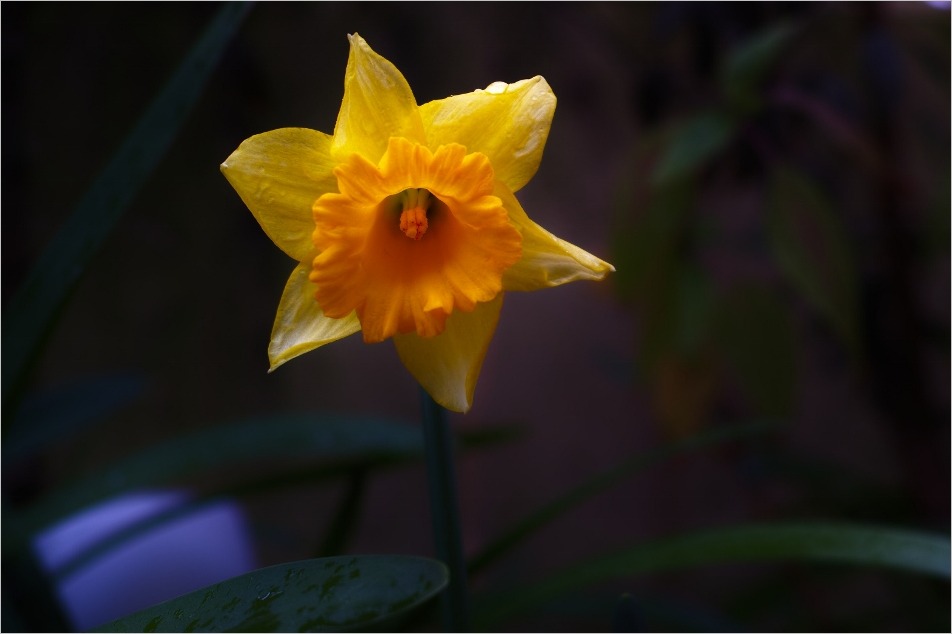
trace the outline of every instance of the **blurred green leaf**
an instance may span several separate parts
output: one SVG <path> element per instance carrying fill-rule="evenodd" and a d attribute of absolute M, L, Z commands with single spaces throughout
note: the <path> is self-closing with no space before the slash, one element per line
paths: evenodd
<path fill-rule="evenodd" d="M 759 423 L 728 427 L 704 433 L 682 440 L 670 443 L 646 452 L 642 452 L 595 476 L 556 499 L 542 506 L 491 542 L 470 559 L 469 572 L 474 574 L 512 550 L 540 529 L 554 521 L 575 507 L 626 478 L 675 456 L 764 433 L 773 429 L 773 425 Z"/>
<path fill-rule="evenodd" d="M 652 184 L 658 187 L 667 186 L 692 175 L 726 148 L 732 139 L 736 128 L 736 122 L 725 113 L 710 111 L 695 115 L 683 122 L 673 131 L 672 136 L 652 176 Z"/>
<path fill-rule="evenodd" d="M 532 616 L 533 622 L 559 623 L 559 631 L 585 631 L 593 623 L 606 623 L 608 614 L 612 616 L 610 632 L 743 632 L 744 628 L 740 621 L 729 620 L 710 607 L 700 605 L 708 598 L 701 596 L 691 598 L 684 596 L 678 598 L 640 591 L 615 594 L 615 588 L 609 589 L 595 587 L 576 592 L 540 607 Z"/>
<path fill-rule="evenodd" d="M 718 303 L 716 322 L 717 336 L 714 337 L 757 413 L 772 418 L 784 418 L 790 414 L 793 404 L 796 375 L 796 344 L 790 307 L 772 290 L 764 286 L 745 285 L 732 288 Z"/>
<path fill-rule="evenodd" d="M 695 201 L 694 179 L 685 179 L 674 183 L 645 192 L 641 198 L 631 201 L 636 218 L 623 222 L 616 231 L 613 251 L 617 272 L 614 278 L 616 288 L 621 295 L 634 303 L 641 316 L 643 333 L 638 351 L 638 361 L 642 371 L 649 375 L 653 373 L 659 359 L 667 352 L 677 348 L 680 333 L 679 308 L 684 294 L 680 293 L 689 239 L 690 217 Z"/>
<path fill-rule="evenodd" d="M 708 340 L 713 319 L 714 301 L 710 279 L 699 266 L 685 265 L 681 270 L 677 282 L 677 300 L 674 318 L 676 322 L 676 352 L 683 356 L 693 356 Z"/>
<path fill-rule="evenodd" d="M 877 575 L 876 585 L 878 589 L 876 601 L 839 602 L 836 598 L 831 603 L 821 602 L 805 606 L 802 598 L 805 592 L 815 596 L 842 597 L 845 588 L 855 587 L 859 577 L 867 576 L 850 567 L 818 566 L 815 570 L 789 575 L 761 576 L 754 584 L 741 584 L 719 607 L 740 623 L 783 623 L 784 631 L 795 632 L 870 632 L 903 631 L 936 632 L 950 631 L 949 590 L 947 584 L 928 576 L 899 575 Z M 719 631 L 732 632 L 743 631 L 735 627 Z"/>
<path fill-rule="evenodd" d="M 129 489 L 170 484 L 196 474 L 224 468 L 253 464 L 260 469 L 251 475 L 258 477 L 269 460 L 285 465 L 297 461 L 313 462 L 321 458 L 339 462 L 416 457 L 422 454 L 422 436 L 419 428 L 387 421 L 301 414 L 267 417 L 196 431 L 151 447 L 129 456 L 106 468 L 56 491 L 24 512 L 24 521 L 35 530 L 95 502 Z M 353 467 L 345 466 L 341 470 L 345 472 Z"/>
<path fill-rule="evenodd" d="M 749 112 L 760 104 L 759 88 L 769 70 L 778 60 L 797 31 L 793 25 L 782 23 L 765 29 L 731 51 L 721 73 L 721 82 L 723 91 L 731 106 L 743 112 Z"/>
<path fill-rule="evenodd" d="M 940 258 L 948 258 L 950 250 L 950 235 L 952 235 L 952 219 L 949 212 L 952 207 L 952 175 L 950 175 L 948 157 L 946 157 L 946 169 L 940 172 L 937 182 L 933 185 L 934 191 L 929 193 L 930 199 L 927 209 L 926 221 L 920 239 L 924 245 L 928 247 L 928 254 Z"/>
<path fill-rule="evenodd" d="M 477 421 L 472 423 L 463 423 L 458 425 L 456 433 L 463 448 L 468 450 L 494 446 L 507 443 L 523 438 L 527 435 L 528 427 L 525 422 L 513 421 L 492 423 L 485 421 Z"/>
<path fill-rule="evenodd" d="M 217 16 L 163 90 L 139 120 L 122 145 L 40 256 L 23 284 L 4 311 L 2 330 L 2 391 L 6 423 L 11 419 L 11 403 L 17 403 L 12 393 L 18 389 L 31 362 L 36 357 L 58 314 L 92 258 L 98 251 L 125 209 L 161 160 L 200 94 L 223 51 L 252 5 L 247 2 L 223 4 Z"/>
<path fill-rule="evenodd" d="M 448 583 L 448 571 L 441 562 L 421 557 L 373 555 L 338 557 L 308 560 L 264 568 L 168 601 L 97 628 L 101 632 L 307 632 L 364 630 L 405 614 L 438 594 Z"/>
<path fill-rule="evenodd" d="M 627 221 L 614 232 L 613 259 L 617 269 L 614 279 L 619 292 L 627 299 L 632 299 L 640 303 L 647 303 L 655 299 L 661 290 L 670 287 L 669 279 L 675 270 L 680 258 L 687 216 L 694 203 L 695 190 L 692 183 L 688 182 L 651 191 L 648 200 L 637 199 L 623 202 L 625 213 L 637 214 L 636 218 Z"/>
<path fill-rule="evenodd" d="M 27 535 L 88 506 L 128 490 L 195 481 L 197 475 L 226 472 L 226 477 L 203 482 L 205 488 L 190 504 L 150 521 L 134 525 L 126 534 L 114 536 L 82 557 L 83 561 L 121 540 L 223 495 L 234 496 L 247 495 L 324 479 L 350 476 L 357 469 L 378 468 L 421 458 L 424 451 L 420 427 L 384 420 L 305 414 L 286 414 L 269 416 L 191 432 L 140 451 L 56 490 L 26 509 L 16 512 L 16 518 Z M 516 425 L 494 425 L 483 429 L 461 430 L 459 437 L 463 449 L 481 448 L 508 441 L 519 433 Z"/>
<path fill-rule="evenodd" d="M 791 169 L 778 167 L 771 174 L 767 221 L 771 250 L 778 264 L 795 288 L 818 313 L 832 325 L 834 331 L 854 354 L 860 354 L 860 334 L 857 278 L 849 246 L 842 226 L 829 199 L 812 181 L 802 174 Z"/>
<path fill-rule="evenodd" d="M 800 492 L 785 504 L 786 511 L 794 515 L 835 516 L 853 522 L 901 523 L 917 515 L 918 502 L 901 485 L 882 473 L 874 474 L 855 465 L 848 466 L 786 444 L 777 443 L 771 446 L 760 447 L 750 466 L 755 468 L 762 487 L 795 485 Z"/>
<path fill-rule="evenodd" d="M 124 491 L 187 482 L 195 495 L 187 502 L 132 524 L 93 543 L 57 568 L 57 577 L 65 578 L 121 545 L 165 523 L 187 515 L 222 498 L 241 497 L 330 479 L 343 478 L 422 458 L 422 433 L 417 427 L 386 421 L 310 415 L 285 415 L 264 418 L 193 432 L 140 452 L 56 491 L 23 511 L 8 511 L 4 525 L 4 544 L 8 550 L 27 548 L 34 533 L 62 518 Z M 459 437 L 463 449 L 481 448 L 508 441 L 520 433 L 519 425 L 500 424 L 460 430 Z M 328 530 L 325 548 L 341 543 L 341 532 L 356 520 L 361 486 L 353 499 L 346 502 Z M 196 478 L 224 470 L 226 477 Z"/>
<path fill-rule="evenodd" d="M 86 426 L 97 422 L 139 396 L 146 382 L 137 376 L 117 375 L 83 380 L 69 385 L 36 393 L 27 398 L 17 413 L 8 437 L 3 442 L 2 454 L 4 462 L 10 462 L 26 454 L 35 452 L 51 442 L 65 440 Z"/>
<path fill-rule="evenodd" d="M 640 544 L 634 547 L 610 553 L 552 574 L 538 584 L 485 599 L 473 612 L 479 616 L 478 627 L 485 630 L 515 615 L 528 611 L 570 592 L 610 579 L 704 565 L 758 562 L 807 561 L 884 567 L 948 579 L 950 574 L 950 543 L 947 535 L 855 525 L 837 524 L 792 525 L 751 525 L 702 532 Z"/>

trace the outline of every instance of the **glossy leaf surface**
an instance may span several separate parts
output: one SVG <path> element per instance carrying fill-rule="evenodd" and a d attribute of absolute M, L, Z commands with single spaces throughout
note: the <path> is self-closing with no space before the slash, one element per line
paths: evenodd
<path fill-rule="evenodd" d="M 363 630 L 398 616 L 432 598 L 447 584 L 448 576 L 445 566 L 437 561 L 419 557 L 384 555 L 322 558 L 272 566 L 201 589 L 109 623 L 96 631 L 105 632 L 309 632 Z"/>

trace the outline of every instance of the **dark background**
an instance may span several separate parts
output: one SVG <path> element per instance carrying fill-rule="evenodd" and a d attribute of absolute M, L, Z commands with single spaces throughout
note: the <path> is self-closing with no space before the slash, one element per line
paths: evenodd
<path fill-rule="evenodd" d="M 751 521 L 840 520 L 949 532 L 949 234 L 949 13 L 947 4 L 533 3 L 261 3 L 251 11 L 173 145 L 88 270 L 34 369 L 30 385 L 38 391 L 117 371 L 146 378 L 142 398 L 97 425 L 4 469 L 7 498 L 24 505 L 62 483 L 178 433 L 276 411 L 348 412 L 411 421 L 418 417 L 418 389 L 389 343 L 366 346 L 357 335 L 306 355 L 267 375 L 267 342 L 281 290 L 294 264 L 269 241 L 217 168 L 244 138 L 269 129 L 297 126 L 332 132 L 342 93 L 348 33 L 357 32 L 402 71 L 420 102 L 543 74 L 560 100 L 538 175 L 517 195 L 531 217 L 554 233 L 615 264 L 619 273 L 603 283 L 579 283 L 531 294 L 509 293 L 469 414 L 451 416 L 460 429 L 512 423 L 524 431 L 517 441 L 460 456 L 459 470 L 465 546 L 473 552 L 535 507 L 640 450 L 730 424 L 775 420 L 778 429 L 756 441 L 677 458 L 621 483 L 573 510 L 473 582 L 474 590 L 501 589 L 540 578 L 577 560 L 649 538 Z M 11 299 L 26 271 L 217 11 L 216 4 L 3 4 L 3 301 Z M 948 587 L 897 573 L 798 566 L 709 568 L 621 581 L 509 625 L 515 629 L 596 630 L 610 627 L 611 599 L 626 591 L 680 607 L 646 627 L 688 629 L 687 614 L 709 615 L 699 628 L 800 629 L 948 629 Z M 362 503 L 363 519 L 344 552 L 432 554 L 423 466 L 410 466 L 373 478 Z M 336 483 L 243 500 L 255 527 L 260 565 L 309 557 L 344 489 Z M 794 281 L 770 232 L 771 205 L 800 204 L 773 179 L 782 164 L 811 179 L 837 228 L 832 248 L 816 226 L 792 241 L 825 278 L 846 270 L 827 313 Z M 660 187 L 651 178 L 681 125 L 699 113 L 729 111 L 737 134 L 683 180 Z M 796 30 L 764 75 L 755 104 L 732 103 L 720 79 L 733 51 L 784 23 Z"/>

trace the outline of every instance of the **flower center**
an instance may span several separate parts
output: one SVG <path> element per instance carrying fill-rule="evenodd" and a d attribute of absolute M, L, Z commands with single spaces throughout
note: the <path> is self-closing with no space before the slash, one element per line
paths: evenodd
<path fill-rule="evenodd" d="M 420 240 L 428 229 L 427 212 L 430 205 L 430 194 L 428 190 L 424 189 L 411 188 L 406 190 L 399 195 L 402 203 L 402 211 L 399 222 L 399 228 L 409 239 Z"/>
<path fill-rule="evenodd" d="M 366 342 L 381 341 L 397 334 L 414 332 L 421 337 L 439 336 L 452 312 L 472 312 L 479 303 L 492 301 L 503 289 L 502 274 L 522 256 L 522 236 L 509 220 L 508 212 L 494 192 L 494 174 L 488 157 L 457 144 L 440 145 L 435 151 L 401 137 L 390 138 L 387 151 L 376 165 L 355 153 L 335 168 L 339 192 L 324 193 L 312 206 L 315 226 L 312 238 L 316 252 L 309 278 L 316 285 L 315 297 L 325 315 L 336 320 L 356 311 Z"/>

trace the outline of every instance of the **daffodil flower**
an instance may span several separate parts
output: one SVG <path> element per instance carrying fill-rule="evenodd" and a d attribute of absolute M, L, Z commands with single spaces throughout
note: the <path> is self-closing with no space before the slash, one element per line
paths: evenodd
<path fill-rule="evenodd" d="M 247 138 L 220 168 L 271 240 L 297 263 L 280 299 L 269 348 L 271 371 L 299 355 L 362 330 L 366 343 L 392 339 L 403 364 L 438 403 L 460 413 L 471 407 L 477 377 L 498 320 L 505 291 L 530 291 L 583 279 L 599 280 L 615 269 L 611 265 L 546 231 L 529 218 L 514 195 L 538 169 L 557 100 L 542 76 L 509 84 L 497 82 L 484 89 L 418 105 L 405 78 L 392 63 L 375 53 L 356 33 L 350 40 L 343 99 L 333 135 L 302 128 L 282 128 Z"/>

